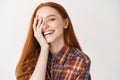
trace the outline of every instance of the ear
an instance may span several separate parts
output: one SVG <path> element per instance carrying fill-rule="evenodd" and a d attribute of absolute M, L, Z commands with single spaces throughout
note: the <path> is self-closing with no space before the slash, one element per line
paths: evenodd
<path fill-rule="evenodd" d="M 64 24 L 64 29 L 67 29 L 69 25 L 69 19 L 68 18 L 64 19 L 65 26 Z"/>

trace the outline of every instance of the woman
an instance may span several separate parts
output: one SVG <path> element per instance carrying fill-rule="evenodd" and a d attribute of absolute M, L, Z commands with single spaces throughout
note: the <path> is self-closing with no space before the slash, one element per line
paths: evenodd
<path fill-rule="evenodd" d="M 16 74 L 17 80 L 90 80 L 90 72 L 89 74 L 90 66 L 90 62 L 91 64 L 89 57 L 83 53 L 81 48 L 74 33 L 72 24 L 70 19 L 65 9 L 60 5 L 56 3 L 52 2 L 47 2 L 45 3 L 39 4 L 35 10 L 31 19 L 30 25 L 30 29 L 24 46 L 21 58 L 17 66 L 16 70 Z"/>

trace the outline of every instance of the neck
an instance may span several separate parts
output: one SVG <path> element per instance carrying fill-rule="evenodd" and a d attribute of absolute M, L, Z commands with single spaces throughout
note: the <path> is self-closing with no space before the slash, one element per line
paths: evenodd
<path fill-rule="evenodd" d="M 64 40 L 59 40 L 59 41 L 51 43 L 50 44 L 50 51 L 53 57 L 54 56 L 57 54 L 58 54 L 58 53 L 63 47 L 65 45 Z"/>

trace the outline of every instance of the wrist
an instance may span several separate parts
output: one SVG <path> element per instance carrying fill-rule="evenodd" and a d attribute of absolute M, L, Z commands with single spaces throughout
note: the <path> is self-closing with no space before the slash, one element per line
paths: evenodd
<path fill-rule="evenodd" d="M 49 48 L 49 46 L 47 45 L 43 45 L 45 46 L 41 46 L 41 50 L 48 50 Z"/>

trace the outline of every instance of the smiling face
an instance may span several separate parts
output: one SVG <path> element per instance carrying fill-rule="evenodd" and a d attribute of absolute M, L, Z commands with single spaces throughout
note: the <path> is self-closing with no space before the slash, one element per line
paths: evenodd
<path fill-rule="evenodd" d="M 44 37 L 48 43 L 51 43 L 57 41 L 63 40 L 64 42 L 64 29 L 67 28 L 68 24 L 67 26 L 68 22 L 67 19 L 63 19 L 59 13 L 58 12 L 58 11 L 53 8 L 49 7 L 43 7 L 39 9 L 38 10 L 36 14 L 36 16 L 41 17 L 43 18 L 43 22 L 45 25 L 43 27 L 42 32 Z"/>

